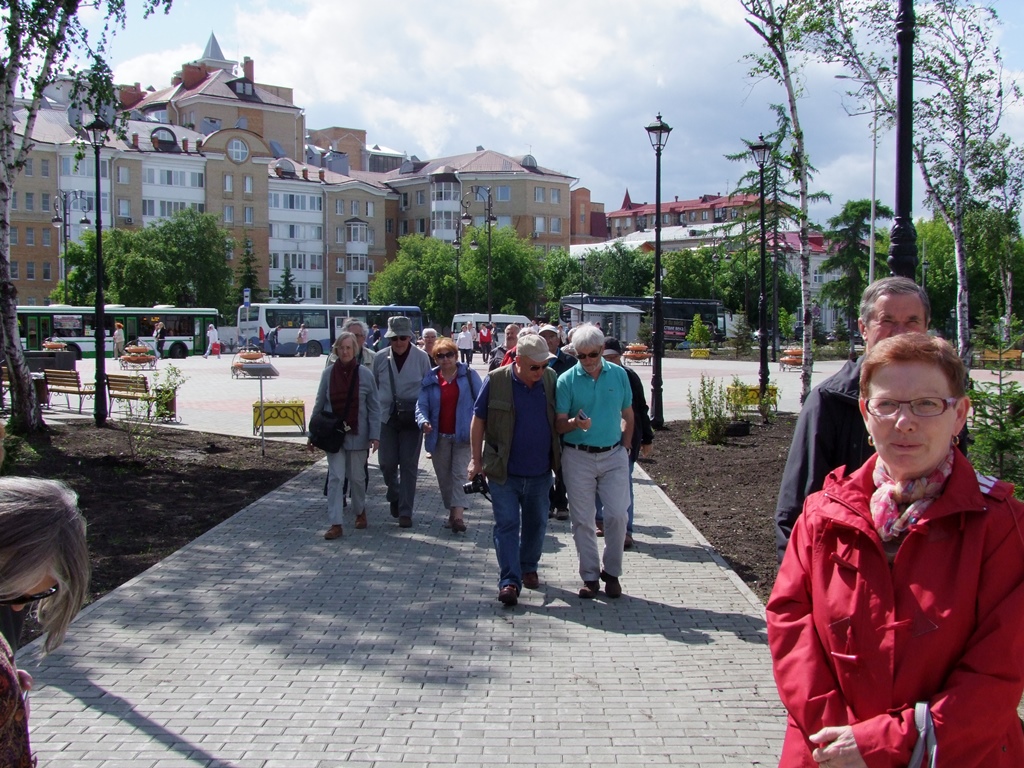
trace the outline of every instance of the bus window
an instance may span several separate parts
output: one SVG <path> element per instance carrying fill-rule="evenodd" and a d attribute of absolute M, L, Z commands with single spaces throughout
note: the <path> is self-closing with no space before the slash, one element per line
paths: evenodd
<path fill-rule="evenodd" d="M 271 329 L 277 326 L 284 328 L 297 328 L 301 322 L 302 313 L 297 309 L 274 309 L 268 308 L 265 313 L 267 324 Z"/>
<path fill-rule="evenodd" d="M 327 310 L 302 310 L 301 315 L 301 322 L 305 323 L 308 329 L 325 329 L 328 327 L 327 322 Z"/>

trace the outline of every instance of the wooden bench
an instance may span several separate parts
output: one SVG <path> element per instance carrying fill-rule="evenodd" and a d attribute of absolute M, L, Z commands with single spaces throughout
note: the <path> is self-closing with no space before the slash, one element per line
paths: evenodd
<path fill-rule="evenodd" d="M 128 401 L 140 401 L 146 403 L 148 414 L 155 397 L 150 391 L 148 381 L 144 375 L 107 374 L 106 376 L 110 411 L 113 410 L 115 400 Z"/>
<path fill-rule="evenodd" d="M 45 382 L 50 395 L 57 393 L 65 395 L 67 405 L 70 409 L 70 395 L 77 395 L 79 399 L 79 413 L 81 413 L 85 397 L 95 397 L 94 385 L 82 385 L 78 371 L 70 371 L 51 369 L 47 369 L 43 371 Z"/>
<path fill-rule="evenodd" d="M 976 365 L 980 363 L 980 367 L 984 368 L 991 364 L 993 367 L 1004 366 L 1014 366 L 1019 369 L 1022 367 L 1022 349 L 1010 349 L 1002 350 L 984 349 L 980 354 L 976 355 Z"/>

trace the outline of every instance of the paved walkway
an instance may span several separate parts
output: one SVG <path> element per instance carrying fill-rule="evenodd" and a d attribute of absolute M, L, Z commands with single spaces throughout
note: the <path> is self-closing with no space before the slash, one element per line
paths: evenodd
<path fill-rule="evenodd" d="M 401 531 L 387 513 L 375 460 L 371 460 L 370 528 L 356 532 L 348 516 L 343 539 L 325 542 L 324 460 L 87 609 L 76 620 L 63 647 L 43 660 L 37 642 L 19 653 L 19 662 L 37 678 L 31 697 L 33 745 L 44 768 L 328 767 L 352 761 L 372 765 L 604 765 L 775 766 L 785 726 L 766 649 L 763 607 L 665 495 L 636 468 L 637 547 L 626 555 L 622 599 L 584 601 L 575 596 L 580 583 L 568 522 L 550 522 L 538 591 L 524 591 L 517 608 L 505 609 L 496 601 L 496 568 L 487 506 L 478 502 L 466 515 L 469 533 L 454 536 L 440 524 L 446 517 L 428 460 L 421 462 L 414 529 Z M 197 358 L 182 365 L 191 380 L 178 399 L 187 428 L 251 435 L 251 399 L 259 384 L 227 378 L 226 362 Z M 265 385 L 267 396 L 301 390 L 311 404 L 320 362 L 281 359 L 282 377 Z M 666 371 L 666 403 L 686 400 L 677 390 L 689 374 L 681 368 Z"/>

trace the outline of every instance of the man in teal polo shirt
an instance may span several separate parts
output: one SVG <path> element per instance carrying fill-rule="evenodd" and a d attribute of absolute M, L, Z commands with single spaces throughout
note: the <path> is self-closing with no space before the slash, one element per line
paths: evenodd
<path fill-rule="evenodd" d="M 556 430 L 563 436 L 562 473 L 568 493 L 572 531 L 580 563 L 579 572 L 584 584 L 578 593 L 581 598 L 592 599 L 600 592 L 599 579 L 605 582 L 605 594 L 614 599 L 622 594 L 620 582 L 629 505 L 629 452 L 634 424 L 631 388 L 625 370 L 603 360 L 604 333 L 595 325 L 585 324 L 576 329 L 572 340 L 579 362 L 559 377 L 556 386 Z M 604 541 L 603 566 L 597 538 L 595 520 L 597 494 L 601 497 L 604 507 Z"/>

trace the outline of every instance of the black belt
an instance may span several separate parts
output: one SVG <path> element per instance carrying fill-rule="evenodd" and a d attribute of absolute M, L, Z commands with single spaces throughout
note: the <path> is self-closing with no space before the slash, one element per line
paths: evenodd
<path fill-rule="evenodd" d="M 607 452 L 616 448 L 620 444 L 604 447 L 599 447 L 566 443 L 565 446 L 589 453 L 600 453 Z"/>

